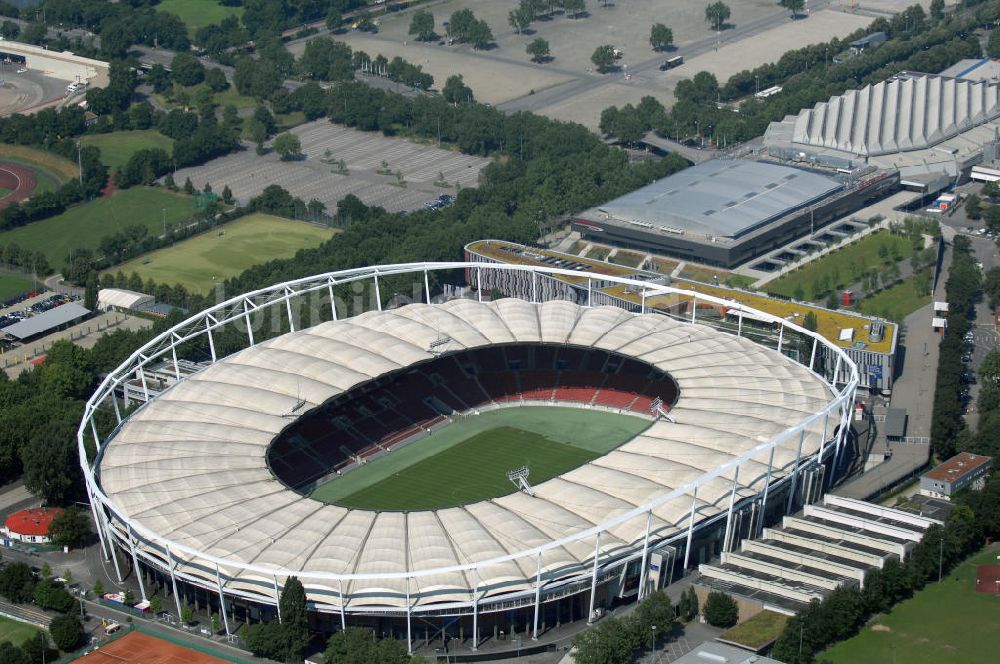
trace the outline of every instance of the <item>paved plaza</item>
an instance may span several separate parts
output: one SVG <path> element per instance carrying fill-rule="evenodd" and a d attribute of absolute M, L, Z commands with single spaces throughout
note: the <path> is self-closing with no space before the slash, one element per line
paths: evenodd
<path fill-rule="evenodd" d="M 368 205 L 382 207 L 391 212 L 421 209 L 424 203 L 443 193 L 455 194 L 457 188 L 477 186 L 479 172 L 490 160 L 413 142 L 351 129 L 321 119 L 298 127 L 292 130 L 301 140 L 304 159 L 297 161 L 282 161 L 272 152 L 259 157 L 253 148 L 213 160 L 203 165 L 179 170 L 174 179 L 179 185 L 189 178 L 198 190 L 210 183 L 214 191 L 219 192 L 228 185 L 236 199 L 244 204 L 270 184 L 277 184 L 304 201 L 319 200 L 332 212 L 339 200 L 351 193 Z M 346 164 L 348 175 L 336 173 L 340 159 Z M 383 160 L 392 174 L 380 174 Z M 402 174 L 406 186 L 399 186 L 396 171 Z M 449 186 L 440 186 L 439 179 L 442 174 Z"/>

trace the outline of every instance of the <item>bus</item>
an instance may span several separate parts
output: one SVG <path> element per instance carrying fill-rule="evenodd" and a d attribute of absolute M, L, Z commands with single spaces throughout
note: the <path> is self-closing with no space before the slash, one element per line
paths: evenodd
<path fill-rule="evenodd" d="M 683 64 L 684 60 L 683 56 L 675 56 L 664 61 L 660 66 L 660 70 L 663 71 L 671 69 L 679 66 Z"/>

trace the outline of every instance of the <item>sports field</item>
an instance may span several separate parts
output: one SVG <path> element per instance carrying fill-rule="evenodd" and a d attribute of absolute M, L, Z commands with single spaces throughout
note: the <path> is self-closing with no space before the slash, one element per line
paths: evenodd
<path fill-rule="evenodd" d="M 74 206 L 61 214 L 8 231 L 0 233 L 0 245 L 15 243 L 24 248 L 42 252 L 56 271 L 61 270 L 71 251 L 84 248 L 93 250 L 97 249 L 102 238 L 132 225 L 143 225 L 154 235 L 162 233 L 163 222 L 176 223 L 187 219 L 193 211 L 193 199 L 185 195 L 173 193 L 163 188 L 134 187 L 117 191 L 111 198 L 100 198 L 84 204 Z"/>
<path fill-rule="evenodd" d="M 996 661 L 1000 646 L 1000 595 L 974 592 L 976 565 L 997 562 L 998 551 L 993 548 L 967 560 L 940 583 L 932 583 L 913 597 L 899 604 L 888 614 L 879 618 L 874 626 L 866 626 L 859 635 L 836 645 L 820 655 L 816 660 L 844 664 L 884 664 L 890 662 L 909 663 L 966 664 Z"/>
<path fill-rule="evenodd" d="M 42 630 L 27 624 L 0 616 L 0 644 L 4 641 L 9 641 L 18 646 Z"/>
<path fill-rule="evenodd" d="M 137 273 L 145 280 L 150 278 L 159 283 L 180 284 L 192 292 L 208 292 L 215 282 L 236 275 L 251 266 L 267 260 L 292 257 L 299 249 L 314 247 L 333 236 L 334 230 L 265 214 L 251 214 L 220 227 L 112 268 L 112 272 L 122 271 L 126 274 Z"/>
<path fill-rule="evenodd" d="M 51 172 L 61 180 L 67 180 L 78 176 L 79 172 L 76 164 L 72 161 L 46 151 L 21 145 L 0 144 L 0 159 L 7 159 L 39 167 Z"/>
<path fill-rule="evenodd" d="M 157 11 L 170 13 L 179 17 L 188 26 L 188 33 L 193 36 L 196 30 L 207 25 L 220 23 L 224 19 L 231 15 L 241 16 L 243 12 L 243 7 L 229 7 L 223 6 L 216 0 L 162 0 L 156 7 Z"/>
<path fill-rule="evenodd" d="M 568 407 L 525 406 L 491 411 L 461 419 L 424 438 L 318 487 L 312 494 L 314 499 L 354 508 L 380 510 L 419 510 L 452 507 L 509 494 L 517 490 L 506 476 L 507 471 L 525 465 L 530 469 L 529 482 L 534 485 L 566 472 L 608 452 L 634 437 L 650 425 L 650 421 L 639 417 Z"/>
<path fill-rule="evenodd" d="M 16 275 L 6 274 L 0 273 L 0 302 L 19 295 L 24 292 L 31 290 L 35 287 L 35 283 L 32 279 Z"/>
<path fill-rule="evenodd" d="M 101 152 L 101 161 L 112 170 L 125 165 L 134 153 L 142 149 L 160 148 L 171 154 L 173 147 L 173 140 L 161 134 L 155 130 L 135 130 L 83 136 L 82 141 L 84 145 L 98 147 Z"/>

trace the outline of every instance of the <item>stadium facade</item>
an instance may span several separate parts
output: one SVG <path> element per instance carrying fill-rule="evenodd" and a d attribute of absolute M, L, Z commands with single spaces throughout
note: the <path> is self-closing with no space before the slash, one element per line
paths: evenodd
<path fill-rule="evenodd" d="M 119 574 L 131 563 L 144 598 L 158 586 L 172 594 L 178 613 L 185 601 L 220 611 L 228 632 L 236 620 L 275 618 L 281 588 L 290 575 L 302 580 L 317 628 L 367 625 L 415 643 L 418 625 L 436 624 L 477 642 L 499 631 L 537 634 L 561 622 L 593 618 L 605 607 L 649 592 L 773 522 L 833 481 L 842 466 L 858 374 L 847 354 L 832 347 L 831 362 L 818 362 L 828 341 L 784 319 L 709 295 L 628 279 L 555 268 L 474 263 L 440 263 L 379 266 L 320 275 L 241 295 L 190 318 L 148 343 L 107 376 L 88 403 L 78 434 L 81 462 L 103 549 Z M 531 403 L 643 413 L 650 427 L 609 454 L 534 487 L 480 503 L 420 512 L 376 512 L 320 503 L 305 493 L 315 480 L 389 453 L 397 445 L 418 444 L 431 427 L 492 408 L 514 408 Z M 433 303 L 429 284 L 463 270 L 484 285 L 483 274 L 561 275 L 594 283 L 609 281 L 692 304 L 682 309 L 638 312 L 593 301 L 580 304 L 540 290 L 528 298 L 489 301 L 483 288 L 470 297 Z M 143 380 L 144 368 L 200 345 L 212 356 L 208 368 L 184 378 L 128 417 L 114 396 L 121 382 Z M 781 327 L 774 347 L 733 327 L 696 319 L 701 303 L 724 306 Z M 334 303 L 335 289 L 361 283 L 375 295 L 375 310 L 348 317 Z M 421 286 L 423 302 L 383 310 L 382 290 L 406 282 Z M 328 321 L 299 330 L 293 310 L 307 298 L 325 299 Z M 287 314 L 289 332 L 264 340 L 255 339 L 254 319 Z M 216 335 L 241 325 L 246 347 L 224 357 L 217 354 Z M 102 434 L 98 414 L 112 413 L 118 425 Z M 326 431 L 304 431 L 322 421 L 341 432 L 326 441 Z M 88 462 L 87 446 L 96 443 L 97 455 Z"/>
<path fill-rule="evenodd" d="M 715 159 L 696 165 L 577 215 L 571 225 L 583 238 L 728 268 L 742 264 L 782 246 L 891 193 L 900 185 L 898 175 L 889 172 L 871 173 L 864 177 L 829 174 L 763 161 Z"/>

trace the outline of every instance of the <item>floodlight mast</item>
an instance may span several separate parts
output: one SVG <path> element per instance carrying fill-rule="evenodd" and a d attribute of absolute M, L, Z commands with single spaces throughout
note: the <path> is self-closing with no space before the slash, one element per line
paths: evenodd
<path fill-rule="evenodd" d="M 528 481 L 528 477 L 530 473 L 530 470 L 526 465 L 506 472 L 508 479 L 520 490 L 533 497 L 535 492 Z"/>
<path fill-rule="evenodd" d="M 674 419 L 670 414 L 662 398 L 658 397 L 652 401 L 649 408 L 650 412 L 656 419 L 663 418 L 673 423 L 676 423 Z"/>

